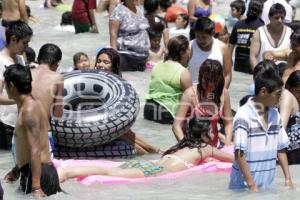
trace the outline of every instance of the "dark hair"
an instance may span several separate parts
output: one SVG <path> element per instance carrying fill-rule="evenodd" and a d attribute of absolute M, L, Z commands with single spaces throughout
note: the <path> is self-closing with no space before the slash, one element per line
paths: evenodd
<path fill-rule="evenodd" d="M 69 11 L 67 11 L 63 13 L 61 17 L 61 21 L 60 25 L 71 25 L 73 24 L 72 17 L 72 13 Z"/>
<path fill-rule="evenodd" d="M 115 49 L 111 48 L 102 48 L 98 53 L 96 57 L 95 68 L 97 63 L 98 58 L 101 54 L 105 54 L 110 58 L 112 65 L 112 70 L 111 72 L 117 75 L 121 75 L 120 68 L 120 58 L 119 54 Z"/>
<path fill-rule="evenodd" d="M 39 53 L 37 59 L 39 64 L 43 64 L 54 65 L 58 63 L 62 58 L 62 52 L 60 48 L 56 45 L 54 44 L 49 43 L 45 44 L 40 48 Z"/>
<path fill-rule="evenodd" d="M 17 21 L 15 22 L 11 22 L 6 30 L 5 34 L 6 38 L 7 45 L 9 45 L 11 40 L 12 36 L 15 36 L 17 40 L 17 42 L 22 39 L 24 39 L 32 36 L 33 34 L 32 30 L 27 23 L 21 21 Z"/>
<path fill-rule="evenodd" d="M 35 53 L 34 49 L 28 46 L 25 51 L 26 57 L 26 59 L 28 63 L 35 62 L 36 57 L 36 53 Z"/>
<path fill-rule="evenodd" d="M 200 67 L 199 72 L 197 89 L 199 101 L 200 101 L 204 98 L 205 88 L 203 88 L 202 82 L 203 78 L 207 84 L 207 82 L 212 82 L 216 83 L 216 87 L 214 91 L 213 90 L 214 98 L 214 104 L 215 102 L 217 106 L 220 106 L 221 98 L 221 94 L 222 96 L 225 81 L 224 78 L 223 72 L 223 68 L 220 62 L 216 60 L 208 59 L 204 61 Z"/>
<path fill-rule="evenodd" d="M 287 68 L 287 66 L 288 66 L 286 62 L 280 62 L 277 66 L 278 73 L 281 78 L 282 78 L 284 73 Z"/>
<path fill-rule="evenodd" d="M 276 90 L 276 89 L 280 89 L 283 85 L 283 82 L 281 78 L 274 68 L 269 67 L 266 69 L 262 70 L 257 73 L 254 79 L 255 85 L 255 95 L 258 95 L 261 89 L 264 87 L 267 89 L 268 93 L 270 93 Z"/>
<path fill-rule="evenodd" d="M 279 3 L 275 3 L 277 4 L 273 4 L 270 9 L 269 14 L 268 13 L 269 18 L 277 14 L 284 14 L 282 15 L 286 16 L 286 11 L 284 7 L 284 6 Z"/>
<path fill-rule="evenodd" d="M 172 5 L 172 1 L 170 0 L 160 0 L 159 3 L 160 8 L 164 11 L 166 10 Z"/>
<path fill-rule="evenodd" d="M 195 27 L 195 31 L 198 31 L 208 33 L 206 34 L 212 35 L 214 31 L 215 25 L 215 24 L 212 20 L 207 17 L 199 17 L 196 22 Z"/>
<path fill-rule="evenodd" d="M 153 30 L 153 29 L 148 28 L 147 30 L 149 37 L 150 40 L 156 38 L 162 38 L 162 32 Z"/>
<path fill-rule="evenodd" d="M 295 70 L 297 71 L 292 72 L 286 82 L 285 87 L 287 89 L 289 89 L 300 86 L 300 70 Z"/>
<path fill-rule="evenodd" d="M 254 20 L 258 18 L 261 14 L 263 9 L 263 5 L 264 5 L 262 1 L 260 0 L 251 0 L 249 4 L 248 10 L 247 13 L 247 19 Z"/>
<path fill-rule="evenodd" d="M 13 64 L 9 66 L 8 66 L 4 72 L 3 76 L 8 87 L 10 87 L 12 83 L 17 89 L 20 94 L 30 94 L 32 90 L 32 86 L 31 84 L 32 78 L 31 74 L 30 69 L 28 66 L 24 66 L 19 64 Z"/>
<path fill-rule="evenodd" d="M 189 15 L 185 13 L 181 13 L 177 16 L 180 16 L 186 23 L 184 27 L 185 29 L 188 25 L 189 23 Z"/>
<path fill-rule="evenodd" d="M 31 10 L 29 6 L 27 5 L 25 5 L 26 9 L 27 16 L 30 17 L 31 17 Z"/>
<path fill-rule="evenodd" d="M 211 127 L 211 123 L 209 119 L 205 117 L 201 117 L 193 116 L 188 122 L 188 124 L 186 134 L 184 138 L 175 145 L 164 152 L 162 156 L 176 152 L 181 149 L 188 147 L 191 149 L 194 148 L 202 148 L 207 146 L 207 145 L 211 143 L 211 139 L 209 135 L 210 133 Z M 201 153 L 200 149 L 199 150 L 200 154 Z"/>
<path fill-rule="evenodd" d="M 160 17 L 155 14 L 146 14 L 145 17 L 148 21 L 150 28 L 150 29 L 161 32 L 161 34 L 166 27 L 167 29 L 167 24 L 165 20 L 164 19 Z"/>
<path fill-rule="evenodd" d="M 294 32 L 297 31 L 299 31 L 300 29 L 300 20 L 293 20 L 293 21 L 287 24 Z"/>
<path fill-rule="evenodd" d="M 74 54 L 73 58 L 73 62 L 74 68 L 80 59 L 82 55 L 83 56 L 87 58 L 88 58 L 88 55 L 86 53 L 82 52 L 77 52 L 79 53 Z"/>
<path fill-rule="evenodd" d="M 295 42 L 300 45 L 300 30 L 297 30 L 295 31 L 291 34 L 290 39 L 291 43 Z"/>
<path fill-rule="evenodd" d="M 245 12 L 246 6 L 245 7 L 245 2 L 241 0 L 236 0 L 232 2 L 231 1 L 230 7 L 232 8 L 236 8 L 237 11 L 241 13 L 242 16 Z"/>
<path fill-rule="evenodd" d="M 249 98 L 253 97 L 253 95 L 248 95 L 244 96 L 241 100 L 240 98 L 239 105 L 241 107 L 245 104 L 246 104 Z"/>
<path fill-rule="evenodd" d="M 144 3 L 144 9 L 147 13 L 145 14 L 152 14 L 156 12 L 159 8 L 159 0 L 145 0 Z"/>
<path fill-rule="evenodd" d="M 168 51 L 167 55 L 166 55 L 164 60 L 167 61 L 167 60 L 171 60 L 179 62 L 181 59 L 181 54 L 185 52 L 186 52 L 189 47 L 189 41 L 185 36 L 181 35 L 174 37 L 169 40 L 168 45 Z"/>
<path fill-rule="evenodd" d="M 274 69 L 277 74 L 279 75 L 278 68 L 275 62 L 271 60 L 264 60 L 260 62 L 254 67 L 253 72 L 253 78 L 255 79 L 256 76 L 260 73 L 266 70 L 273 69 Z"/>

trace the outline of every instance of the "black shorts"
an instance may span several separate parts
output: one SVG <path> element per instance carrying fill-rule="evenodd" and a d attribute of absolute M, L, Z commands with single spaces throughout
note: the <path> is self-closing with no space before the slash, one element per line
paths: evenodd
<path fill-rule="evenodd" d="M 14 130 L 14 127 L 7 125 L 1 122 L 0 123 L 0 149 L 11 149 L 12 143 L 12 138 Z"/>
<path fill-rule="evenodd" d="M 12 24 L 19 21 L 20 20 L 15 21 L 11 21 L 5 20 L 2 19 L 2 26 L 6 28 L 7 28 Z"/>
<path fill-rule="evenodd" d="M 158 103 L 152 100 L 146 100 L 146 103 L 144 107 L 144 117 L 145 119 L 157 122 L 164 124 L 172 124 L 174 120 L 174 119 L 170 112 L 164 107 Z"/>
<path fill-rule="evenodd" d="M 300 149 L 294 149 L 296 150 L 288 151 L 287 152 L 288 163 L 289 165 L 300 164 Z"/>
<path fill-rule="evenodd" d="M 0 200 L 3 200 L 3 193 L 4 195 L 3 189 L 1 185 L 1 181 L 0 183 Z"/>
<path fill-rule="evenodd" d="M 120 52 L 120 65 L 121 71 L 144 71 L 145 69 L 146 62 L 147 60 L 147 56 L 138 56 L 127 54 L 121 54 Z"/>
<path fill-rule="evenodd" d="M 46 164 L 43 163 L 41 167 L 41 176 L 40 180 L 41 188 L 46 195 L 49 196 L 53 194 L 55 194 L 62 191 L 60 187 L 58 175 L 56 170 L 52 163 Z M 31 165 L 27 164 L 20 168 L 21 175 L 20 182 L 20 186 L 21 190 L 27 194 L 31 193 L 32 191 L 32 175 L 31 171 L 30 166 Z"/>

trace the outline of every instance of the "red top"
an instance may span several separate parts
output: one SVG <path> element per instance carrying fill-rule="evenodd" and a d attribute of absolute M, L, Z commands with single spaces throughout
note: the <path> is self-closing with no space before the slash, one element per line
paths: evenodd
<path fill-rule="evenodd" d="M 91 24 L 89 17 L 88 10 L 95 9 L 96 9 L 96 0 L 74 0 L 72 8 L 72 18 L 73 22 L 83 24 Z"/>

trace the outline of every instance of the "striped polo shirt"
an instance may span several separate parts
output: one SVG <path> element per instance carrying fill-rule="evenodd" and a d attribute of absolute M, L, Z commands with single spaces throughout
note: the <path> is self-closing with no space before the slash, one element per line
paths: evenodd
<path fill-rule="evenodd" d="M 267 130 L 263 125 L 253 103 L 252 99 L 251 97 L 244 106 L 240 107 L 234 118 L 234 150 L 240 150 L 244 151 L 246 160 L 248 164 L 251 174 L 257 186 L 261 188 L 268 188 L 272 185 L 275 175 L 277 152 L 282 149 L 287 148 L 289 144 L 289 140 L 286 132 L 282 125 L 281 119 L 277 109 L 273 108 L 268 108 L 268 125 Z M 232 171 L 230 177 L 230 181 L 229 188 L 232 189 L 248 188 L 239 166 L 235 160 L 232 167 Z"/>

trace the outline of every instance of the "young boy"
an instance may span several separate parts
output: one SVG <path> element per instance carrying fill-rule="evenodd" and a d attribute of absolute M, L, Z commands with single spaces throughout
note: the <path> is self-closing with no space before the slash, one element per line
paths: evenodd
<path fill-rule="evenodd" d="M 286 186 L 292 187 L 293 185 L 288 165 L 285 149 L 289 145 L 289 140 L 285 131 L 282 125 L 281 119 L 277 109 L 273 107 L 278 103 L 281 94 L 283 83 L 277 72 L 272 68 L 266 68 L 259 71 L 255 77 L 255 96 L 249 99 L 245 105 L 239 108 L 234 119 L 234 139 L 235 161 L 233 164 L 232 169 L 229 188 L 232 189 L 239 189 L 248 188 L 250 191 L 257 192 L 259 188 L 268 188 L 272 186 L 275 175 L 276 163 L 277 157 L 284 174 Z M 265 61 L 258 64 L 263 66 Z"/>
<path fill-rule="evenodd" d="M 58 178 L 57 172 L 51 161 L 49 151 L 48 131 L 49 125 L 48 121 L 49 117 L 42 104 L 40 101 L 35 99 L 32 95 L 32 76 L 29 68 L 18 64 L 13 64 L 6 68 L 4 73 L 5 87 L 9 98 L 11 98 L 18 104 L 18 113 L 15 131 L 16 139 L 16 160 L 21 173 L 20 186 L 21 190 L 27 194 L 32 193 L 34 197 L 42 197 L 51 195 L 61 191 Z"/>
<path fill-rule="evenodd" d="M 77 52 L 79 53 L 74 54 L 73 59 L 74 70 L 86 70 L 90 68 L 90 62 L 87 54 L 83 52 Z"/>
<path fill-rule="evenodd" d="M 238 20 L 242 20 L 245 19 L 244 12 L 245 14 L 245 2 L 242 0 L 237 0 L 233 1 L 230 5 L 231 9 L 231 13 L 232 17 L 237 18 Z"/>

